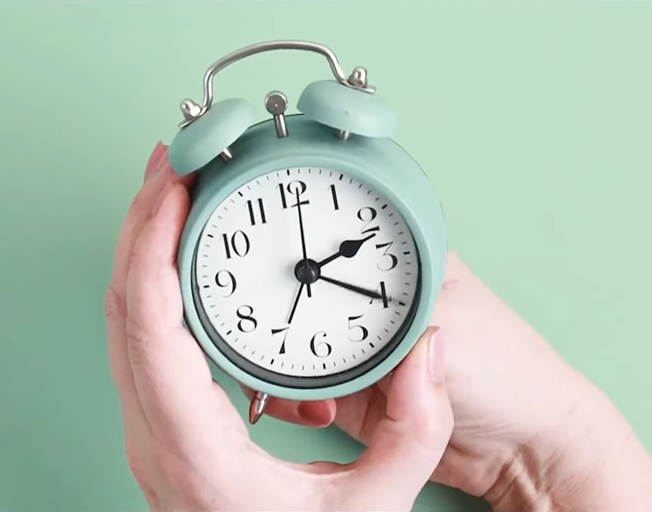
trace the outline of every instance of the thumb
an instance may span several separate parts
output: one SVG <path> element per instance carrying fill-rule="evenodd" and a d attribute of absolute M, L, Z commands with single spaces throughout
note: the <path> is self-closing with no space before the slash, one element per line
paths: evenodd
<path fill-rule="evenodd" d="M 357 469 L 354 473 L 356 491 L 369 495 L 378 494 L 378 489 L 387 489 L 387 495 L 381 498 L 383 506 L 409 506 L 430 478 L 442 457 L 450 438 L 453 427 L 453 416 L 444 381 L 443 338 L 438 328 L 431 327 L 424 333 L 410 353 L 395 371 L 387 394 L 386 415 L 379 423 L 365 451 L 359 460 Z M 393 497 L 401 502 L 397 504 Z M 404 500 L 411 500 L 409 505 Z"/>

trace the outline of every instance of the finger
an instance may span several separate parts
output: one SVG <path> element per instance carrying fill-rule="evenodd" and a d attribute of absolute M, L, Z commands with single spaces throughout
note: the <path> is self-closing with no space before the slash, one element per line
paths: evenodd
<path fill-rule="evenodd" d="M 105 308 L 107 348 L 107 352 L 111 377 L 118 393 L 123 421 L 126 427 L 127 423 L 138 422 L 143 419 L 142 413 L 128 357 L 126 342 L 126 312 L 124 299 L 117 296 L 113 289 L 109 288 L 105 300 Z"/>
<path fill-rule="evenodd" d="M 370 437 L 376 429 L 378 422 L 386 416 L 387 394 L 391 384 L 393 372 L 384 377 L 371 387 L 356 393 L 338 398 L 336 402 L 336 417 L 335 422 L 339 428 L 364 444 L 368 444 Z"/>
<path fill-rule="evenodd" d="M 315 401 L 293 401 L 274 397 L 270 397 L 265 408 L 265 415 L 284 421 L 311 427 L 325 427 L 330 425 L 334 421 L 336 413 L 336 405 L 334 399 Z M 256 393 L 248 387 L 240 386 L 244 393 L 250 401 Z"/>
<path fill-rule="evenodd" d="M 170 187 L 176 183 L 180 183 L 187 187 L 191 185 L 195 178 L 195 174 L 180 176 L 176 175 L 168 161 L 168 150 L 166 146 L 157 145 L 150 156 L 146 168 L 145 174 L 146 178 L 145 182 L 131 203 L 128 210 L 116 244 L 114 260 L 110 282 L 110 287 L 116 290 L 117 294 L 123 296 L 127 273 L 131 256 L 131 252 L 136 239 L 140 234 L 145 224 L 158 208 Z"/>
<path fill-rule="evenodd" d="M 126 301 L 125 296 L 126 274 L 134 240 L 144 224 L 151 215 L 152 205 L 156 195 L 164 185 L 164 180 L 150 180 L 141 190 L 133 201 L 119 234 L 116 246 L 111 279 L 105 296 L 104 311 L 106 326 L 107 350 L 111 375 L 118 392 L 122 406 L 123 418 L 127 418 L 132 414 L 138 414 L 139 408 L 126 348 Z M 157 171 L 166 154 L 166 147 L 159 143 L 152 152 L 146 166 L 146 173 L 152 174 Z"/>
<path fill-rule="evenodd" d="M 384 377 L 379 381 L 376 384 L 380 390 L 384 395 L 387 395 L 389 391 L 391 385 L 393 373 L 390 373 Z"/>
<path fill-rule="evenodd" d="M 114 253 L 114 258 L 110 282 L 110 287 L 120 296 L 124 297 L 127 275 L 132 251 L 135 241 L 157 206 L 157 199 L 164 195 L 172 184 L 175 177 L 170 166 L 164 161 L 161 166 L 155 169 L 131 202 L 118 237 Z"/>
<path fill-rule="evenodd" d="M 159 167 L 162 161 L 162 157 L 167 155 L 167 147 L 159 141 L 156 145 L 151 154 L 146 165 L 144 175 L 144 181 L 146 181 Z"/>
<path fill-rule="evenodd" d="M 109 362 L 113 380 L 120 395 L 126 397 L 134 393 L 134 387 L 127 355 L 125 326 L 126 320 L 126 283 L 128 270 L 132 255 L 134 243 L 144 226 L 151 217 L 165 190 L 177 181 L 186 185 L 191 183 L 191 178 L 183 180 L 175 176 L 167 161 L 167 148 L 159 143 L 154 149 L 147 164 L 148 179 L 136 196 L 131 204 L 118 237 L 115 252 L 112 271 L 105 299 L 105 315 L 107 326 L 107 338 Z"/>
<path fill-rule="evenodd" d="M 244 425 L 222 388 L 215 385 L 199 345 L 182 325 L 183 310 L 176 261 L 177 246 L 189 206 L 188 192 L 183 185 L 174 184 L 164 199 L 158 211 L 146 226 L 135 245 L 127 281 L 127 349 L 138 395 L 152 432 L 168 445 L 188 453 L 195 453 L 217 444 L 208 441 L 218 434 L 226 444 L 235 431 L 242 437 Z"/>
<path fill-rule="evenodd" d="M 386 417 L 381 420 L 371 438 L 367 449 L 356 463 L 357 467 L 352 476 L 355 487 L 360 493 L 371 495 L 379 489 L 392 489 L 392 494 L 383 494 L 383 506 L 396 507 L 412 506 L 406 503 L 386 503 L 393 496 L 401 500 L 414 500 L 440 461 L 449 441 L 453 426 L 453 415 L 444 384 L 443 371 L 443 345 L 440 331 L 435 328 L 429 328 L 408 356 L 393 374 L 387 396 Z"/>

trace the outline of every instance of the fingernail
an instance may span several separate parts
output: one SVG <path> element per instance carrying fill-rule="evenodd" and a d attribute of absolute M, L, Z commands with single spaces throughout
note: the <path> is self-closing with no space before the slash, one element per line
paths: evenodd
<path fill-rule="evenodd" d="M 327 426 L 332 423 L 333 419 L 330 409 L 326 403 L 320 402 L 301 402 L 298 406 L 298 412 L 300 417 L 307 423 L 314 426 Z"/>
<path fill-rule="evenodd" d="M 430 374 L 434 381 L 438 383 L 443 382 L 444 378 L 444 371 L 445 367 L 444 360 L 444 353 L 443 336 L 440 329 L 437 328 L 430 338 L 429 342 L 428 365 Z"/>
<path fill-rule="evenodd" d="M 163 144 L 162 141 L 158 141 L 154 146 L 150 154 L 150 160 L 156 158 L 158 161 L 158 159 L 163 148 Z"/>
<path fill-rule="evenodd" d="M 157 163 L 157 166 L 160 168 L 167 164 L 167 159 L 169 148 L 169 147 L 161 143 L 162 148 L 163 147 Z"/>
<path fill-rule="evenodd" d="M 154 174 L 155 174 L 158 169 L 160 159 L 161 155 L 165 148 L 160 140 L 152 150 L 145 168 L 144 176 L 143 179 L 145 183 Z"/>

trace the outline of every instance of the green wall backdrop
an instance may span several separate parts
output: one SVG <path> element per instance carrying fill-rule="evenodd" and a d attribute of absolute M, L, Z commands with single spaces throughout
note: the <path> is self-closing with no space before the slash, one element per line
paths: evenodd
<path fill-rule="evenodd" d="M 141 182 L 144 164 L 157 139 L 169 144 L 179 121 L 178 102 L 185 97 L 201 98 L 201 78 L 206 67 L 223 54 L 254 41 L 277 38 L 302 38 L 325 42 L 335 50 L 347 70 L 358 63 L 368 67 L 372 81 L 399 112 L 398 141 L 421 161 L 443 197 L 452 245 L 481 277 L 544 335 L 573 364 L 600 385 L 626 415 L 648 449 L 652 449 L 650 294 L 652 287 L 650 222 L 652 218 L 652 3 L 620 1 L 607 2 L 325 1 L 265 2 L 1 2 L 0 7 L 0 478 L 0 510 L 141 510 L 147 507 L 124 462 L 118 404 L 107 370 L 102 303 L 116 235 L 129 202 Z M 260 106 L 267 91 L 281 88 L 294 103 L 305 84 L 330 74 L 322 59 L 291 52 L 256 56 L 219 75 L 218 97 L 243 96 Z M 350 460 L 361 448 L 334 429 L 311 431 L 267 419 L 252 431 L 257 441 L 277 455 L 299 460 L 322 458 Z M 482 510 L 484 504 L 435 485 L 426 487 L 416 506 L 422 510 Z M 243 412 L 246 404 L 231 382 L 225 382 Z"/>

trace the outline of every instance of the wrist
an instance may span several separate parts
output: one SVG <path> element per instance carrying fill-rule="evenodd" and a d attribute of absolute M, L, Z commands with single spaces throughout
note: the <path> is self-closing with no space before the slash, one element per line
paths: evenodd
<path fill-rule="evenodd" d="M 544 432 L 540 432 L 521 446 L 517 447 L 508 463 L 504 465 L 499 477 L 485 497 L 497 512 L 527 511 L 536 512 L 575 512 L 588 511 L 595 512 L 625 510 L 631 511 L 652 511 L 652 464 L 648 455 L 628 424 L 617 410 L 601 392 L 585 382 L 574 406 L 560 423 Z"/>

